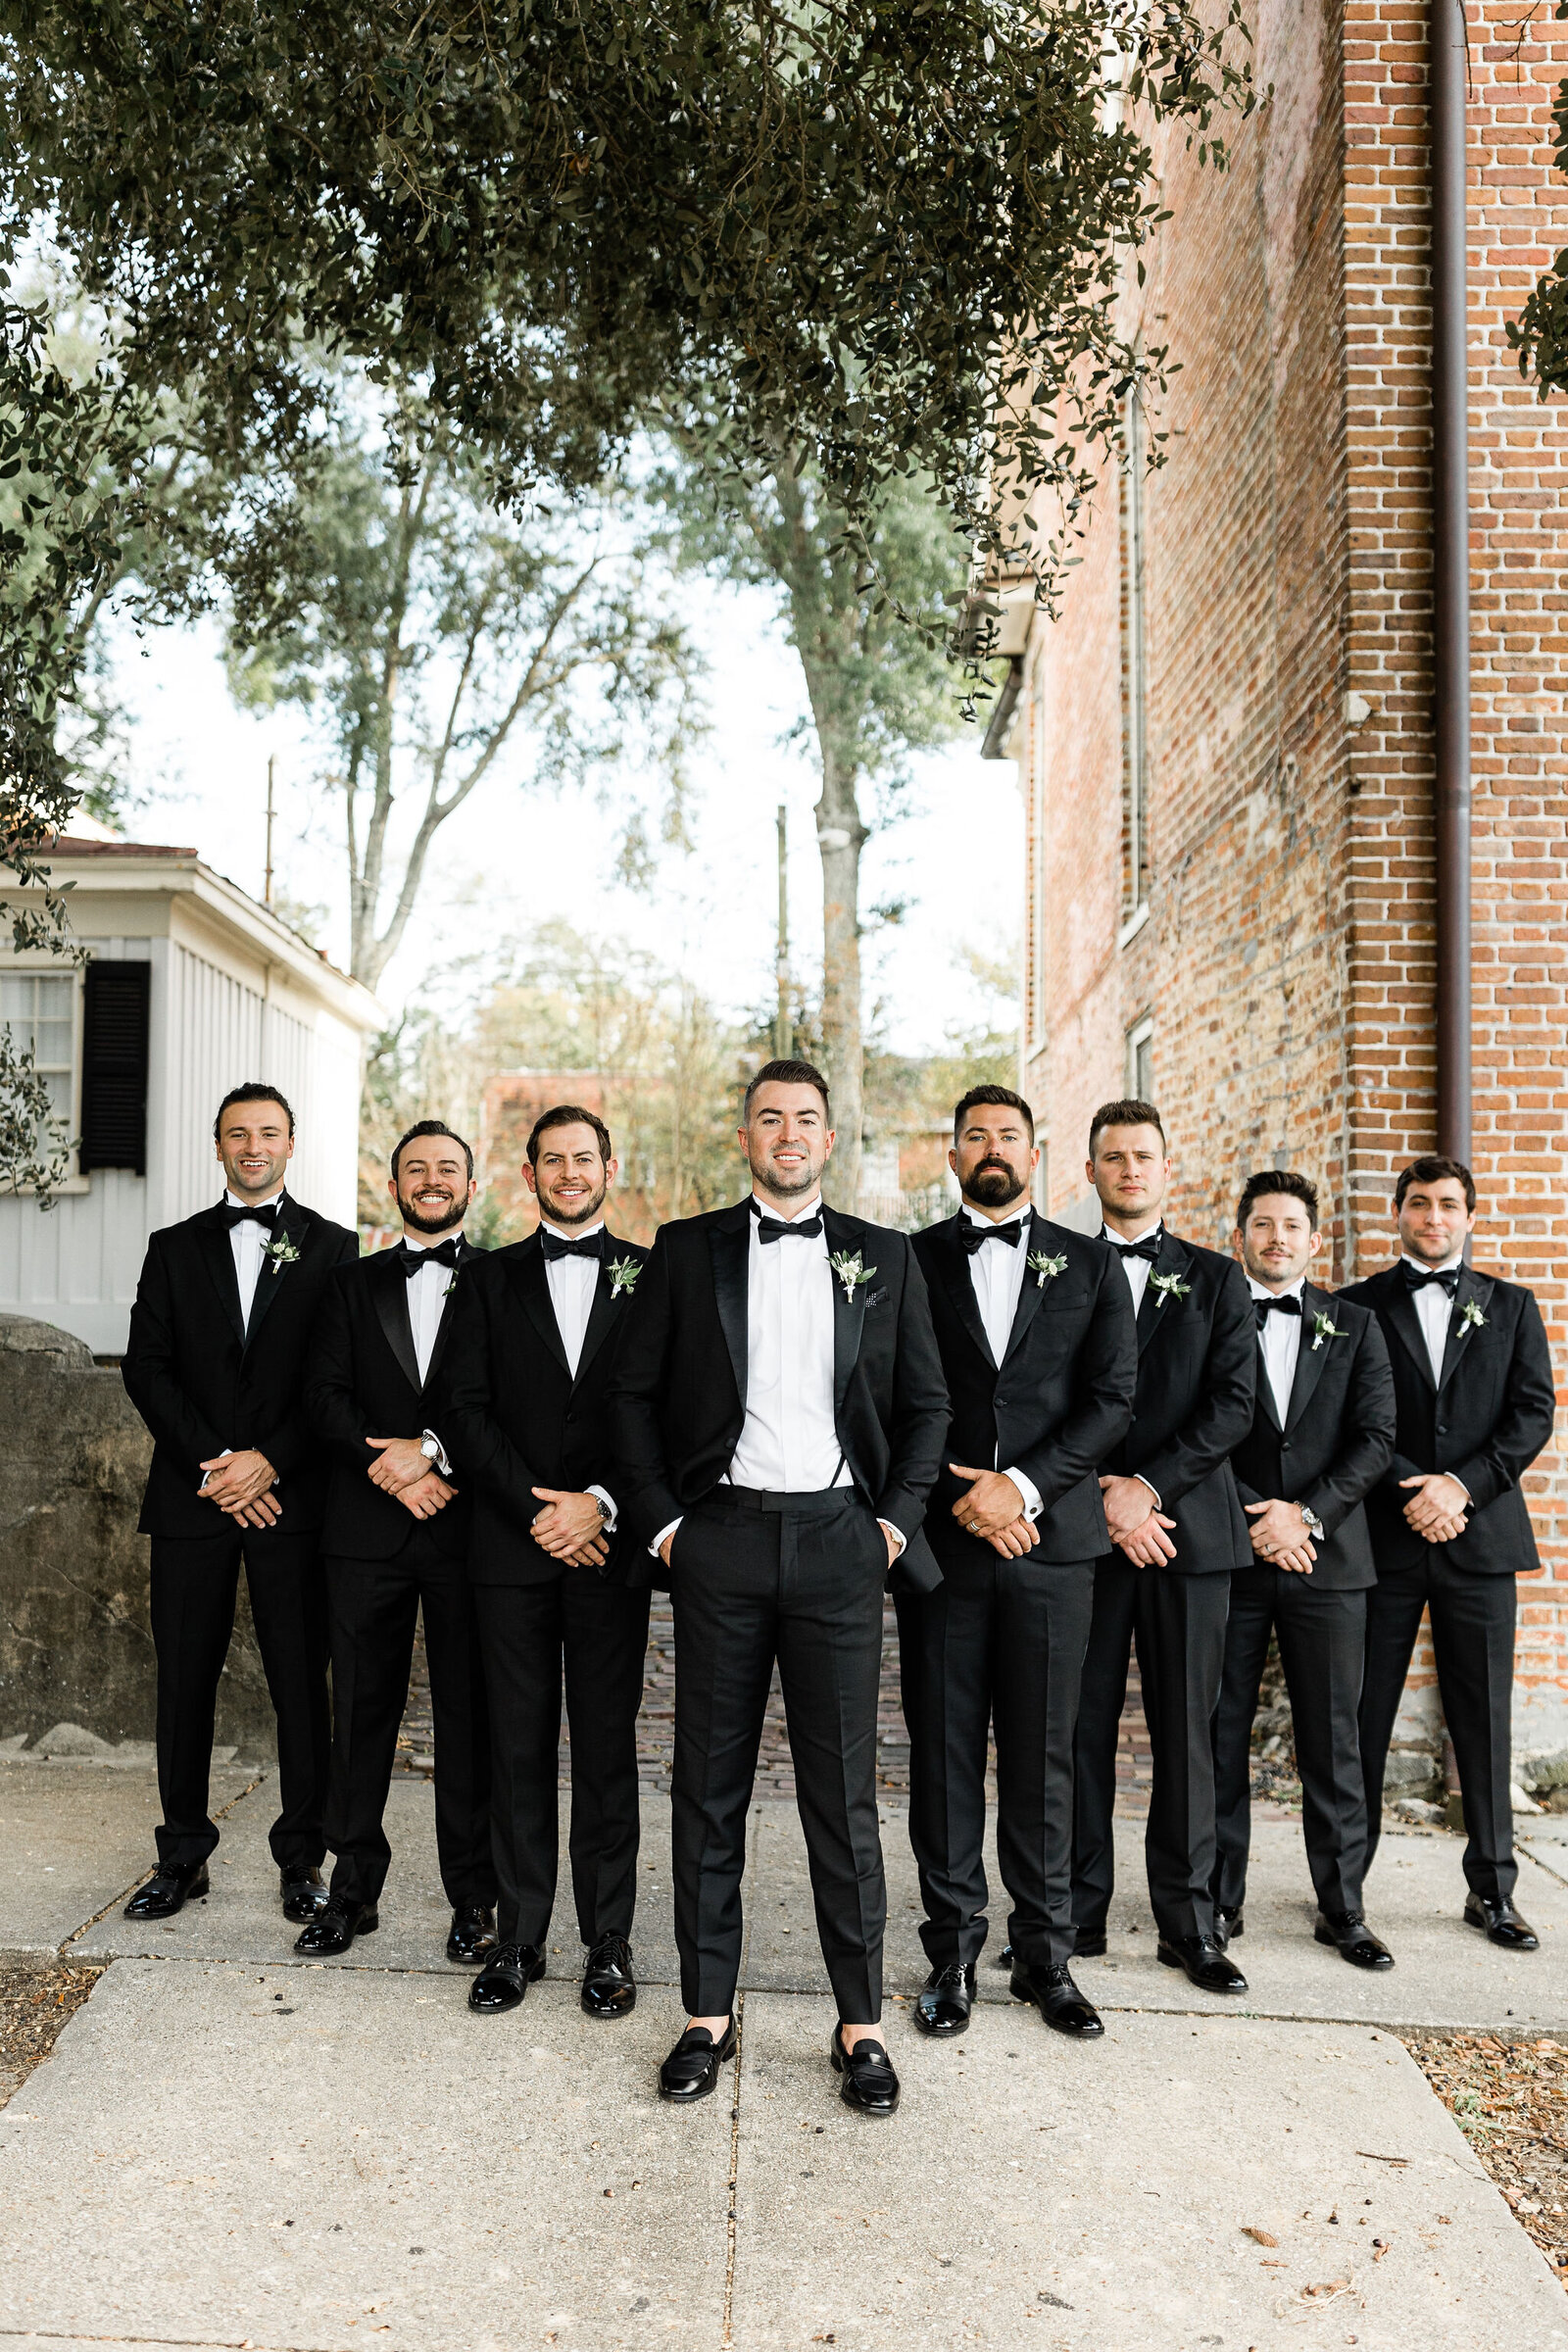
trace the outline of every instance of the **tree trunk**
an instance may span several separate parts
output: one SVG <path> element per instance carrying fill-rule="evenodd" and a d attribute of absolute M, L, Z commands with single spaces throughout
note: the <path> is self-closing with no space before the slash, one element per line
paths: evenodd
<path fill-rule="evenodd" d="M 823 790 L 815 810 L 823 883 L 823 948 L 822 1033 L 837 1139 L 826 1187 L 836 1204 L 854 1213 L 860 1182 L 863 1074 L 858 902 L 859 861 L 868 829 L 861 823 L 856 798 L 856 763 L 821 730 Z"/>

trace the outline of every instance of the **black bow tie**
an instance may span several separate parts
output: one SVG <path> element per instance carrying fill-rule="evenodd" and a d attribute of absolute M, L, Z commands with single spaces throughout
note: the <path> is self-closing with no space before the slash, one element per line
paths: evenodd
<path fill-rule="evenodd" d="M 1263 1330 L 1270 1312 L 1278 1312 L 1299 1318 L 1303 1313 L 1302 1301 L 1298 1296 L 1286 1295 L 1254 1298 L 1256 1324 L 1259 1331 Z"/>
<path fill-rule="evenodd" d="M 544 1261 L 547 1265 L 568 1257 L 586 1258 L 603 1261 L 604 1227 L 591 1234 L 569 1238 L 559 1235 L 547 1227 L 540 1226 Z"/>
<path fill-rule="evenodd" d="M 273 1228 L 281 1203 L 275 1200 L 270 1202 L 236 1207 L 225 1205 L 225 1221 L 229 1230 L 248 1220 L 254 1220 L 270 1229 Z"/>
<path fill-rule="evenodd" d="M 1409 1292 L 1416 1293 L 1435 1283 L 1441 1285 L 1451 1298 L 1455 1295 L 1461 1269 L 1457 1267 L 1443 1269 L 1420 1269 L 1406 1261 L 1400 1261 L 1405 1286 Z"/>
<path fill-rule="evenodd" d="M 1004 1224 L 978 1223 L 966 1216 L 961 1223 L 959 1237 L 964 1250 L 971 1255 L 976 1254 L 985 1243 L 996 1239 L 1010 1249 L 1015 1247 L 1026 1229 L 1027 1219 L 1015 1219 Z"/>
<path fill-rule="evenodd" d="M 759 1240 L 763 1245 L 775 1244 L 785 1237 L 817 1238 L 823 1231 L 823 1220 L 820 1208 L 810 1216 L 794 1222 L 787 1222 L 766 1214 L 760 1208 L 754 1197 L 750 1204 L 752 1212 L 757 1219 Z"/>
<path fill-rule="evenodd" d="M 1157 1260 L 1162 1237 L 1162 1229 L 1130 1243 L 1117 1240 L 1107 1235 L 1110 1245 L 1122 1258 L 1136 1256 L 1152 1263 Z"/>
<path fill-rule="evenodd" d="M 406 1241 L 402 1246 L 403 1273 L 411 1280 L 424 1266 L 433 1262 L 456 1271 L 460 1261 L 460 1243 L 457 1237 L 452 1237 L 430 1248 L 420 1249 L 410 1247 Z"/>

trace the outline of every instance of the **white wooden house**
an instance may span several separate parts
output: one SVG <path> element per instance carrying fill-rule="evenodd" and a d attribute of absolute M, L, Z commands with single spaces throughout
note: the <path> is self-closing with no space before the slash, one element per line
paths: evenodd
<path fill-rule="evenodd" d="M 70 835 L 47 858 L 55 881 L 71 884 L 72 931 L 87 956 L 75 966 L 46 953 L 17 956 L 7 923 L 0 927 L 0 1015 L 18 1044 L 31 1044 L 74 1146 L 68 1183 L 47 1211 L 28 1196 L 0 1197 L 0 1309 L 60 1325 L 104 1356 L 122 1353 L 147 1235 L 220 1198 L 221 1179 L 214 1156 L 213 1122 L 219 1101 L 233 1084 L 255 1079 L 278 1086 L 295 1110 L 298 1142 L 288 1183 L 299 1198 L 341 1223 L 355 1224 L 360 1076 L 365 1038 L 384 1020 L 374 996 L 330 964 L 264 906 L 203 863 L 196 851 Z"/>

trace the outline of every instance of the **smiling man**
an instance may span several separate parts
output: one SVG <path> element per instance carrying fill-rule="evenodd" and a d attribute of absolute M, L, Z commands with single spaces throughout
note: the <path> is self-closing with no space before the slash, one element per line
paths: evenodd
<path fill-rule="evenodd" d="M 307 1348 L 318 1305 L 334 1268 L 358 1255 L 358 1237 L 301 1205 L 285 1189 L 295 1142 L 293 1113 L 280 1092 L 259 1081 L 234 1088 L 219 1107 L 213 1134 L 226 1188 L 220 1203 L 150 1236 L 122 1373 L 128 1394 L 156 1440 L 138 1528 L 151 1538 L 150 1608 L 158 1669 L 157 1748 L 162 1808 L 157 1870 L 126 1905 L 127 1917 L 162 1920 L 209 1888 L 208 1861 L 220 1838 L 207 1808 L 217 1691 L 231 1637 L 240 1565 L 244 1563 L 254 1625 L 277 1723 L 279 1813 L 270 1836 L 286 1918 L 308 1921 L 327 1898 L 320 1877 L 329 1743 L 326 1611 L 316 1558 L 328 1464 L 302 1401 Z"/>
<path fill-rule="evenodd" d="M 771 1061 L 749 1084 L 738 1140 L 750 1171 L 750 1195 L 732 1207 L 663 1226 L 642 1280 L 611 1397 L 618 1495 L 633 1534 L 669 1576 L 676 1634 L 676 1706 L 672 1807 L 675 1924 L 688 2027 L 661 2069 L 661 2094 L 685 2104 L 710 2094 L 735 2046 L 734 2000 L 743 1946 L 742 1886 L 748 1815 L 771 1671 L 779 1666 L 821 1947 L 839 2012 L 829 2053 L 846 2102 L 872 2116 L 892 2115 L 900 2089 L 879 2027 L 886 1900 L 876 1796 L 876 1732 L 884 1586 L 892 1569 L 929 1589 L 939 1574 L 920 1530 L 925 1499 L 942 1462 L 949 1408 L 923 1282 L 908 1239 L 825 1206 L 820 1189 L 834 1141 L 826 1081 L 808 1062 Z"/>

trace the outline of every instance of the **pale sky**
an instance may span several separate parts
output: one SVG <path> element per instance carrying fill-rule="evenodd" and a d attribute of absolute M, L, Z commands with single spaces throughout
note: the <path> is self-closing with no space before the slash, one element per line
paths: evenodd
<path fill-rule="evenodd" d="M 499 767 L 438 837 L 416 924 L 380 987 L 389 1010 L 418 993 L 423 972 L 474 948 L 507 941 L 553 914 L 618 934 L 692 978 L 722 1013 L 736 1016 L 771 997 L 776 899 L 775 808 L 781 798 L 789 809 L 792 951 L 797 971 L 814 978 L 820 961 L 820 870 L 814 840 L 814 738 L 782 740 L 806 711 L 800 669 L 761 592 L 691 582 L 689 614 L 710 650 L 711 733 L 694 762 L 693 854 L 666 853 L 652 893 L 632 892 L 613 877 L 619 823 L 587 793 L 549 801 L 527 788 L 527 750 Z M 146 802 L 127 820 L 132 839 L 195 846 L 205 860 L 259 898 L 263 884 L 267 756 L 275 756 L 278 784 L 274 855 L 279 892 L 331 909 L 321 944 L 337 961 L 347 955 L 341 803 L 311 786 L 316 752 L 299 712 L 242 713 L 229 699 L 214 630 L 206 626 L 119 639 L 120 691 L 133 712 L 132 775 Z M 909 1053 L 941 1049 L 949 1023 L 984 1019 L 991 1010 L 960 965 L 968 950 L 1010 955 L 1020 933 L 1023 822 L 1011 763 L 980 760 L 978 725 L 948 748 L 917 760 L 908 816 L 869 845 L 862 865 L 862 907 L 899 896 L 913 902 L 904 924 L 865 943 L 865 1007 L 886 1001 L 889 1044 Z"/>

